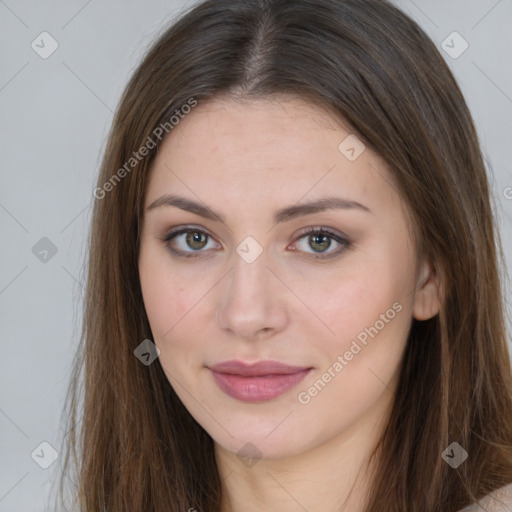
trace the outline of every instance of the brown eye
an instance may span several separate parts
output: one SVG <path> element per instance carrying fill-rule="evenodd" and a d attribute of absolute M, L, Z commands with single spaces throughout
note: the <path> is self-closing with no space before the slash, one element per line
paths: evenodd
<path fill-rule="evenodd" d="M 330 247 L 331 243 L 330 237 L 324 234 L 313 234 L 309 236 L 308 242 L 315 251 L 322 252 L 326 251 Z"/>
<path fill-rule="evenodd" d="M 203 249 L 209 249 L 208 244 L 211 240 L 213 243 L 213 238 L 207 233 L 202 230 L 195 228 L 182 228 L 168 234 L 163 240 L 166 244 L 169 250 L 174 254 L 186 257 L 198 256 L 205 252 Z"/>
<path fill-rule="evenodd" d="M 309 228 L 298 238 L 298 242 L 304 240 L 301 248 L 300 243 L 297 242 L 300 251 L 310 254 L 314 258 L 318 259 L 334 257 L 338 255 L 351 245 L 351 243 L 348 239 L 341 235 L 330 231 L 324 228 Z M 333 244 L 333 242 L 339 246 L 337 250 L 328 251 Z"/>
<path fill-rule="evenodd" d="M 207 240 L 207 236 L 205 233 L 197 231 L 188 231 L 185 240 L 189 247 L 195 250 L 202 249 L 206 244 Z"/>
<path fill-rule="evenodd" d="M 317 259 L 325 259 L 337 256 L 352 244 L 350 241 L 342 235 L 332 232 L 324 228 L 310 228 L 298 238 L 296 243 L 299 247 L 300 252 L 306 253 Z M 163 240 L 166 244 L 170 252 L 176 255 L 186 257 L 195 257 L 207 252 L 205 249 L 212 248 L 208 246 L 209 242 L 214 242 L 212 237 L 203 230 L 189 227 L 179 229 L 168 234 Z M 328 250 L 333 246 L 333 242 L 339 246 L 336 250 Z M 301 248 L 299 241 L 304 245 Z"/>

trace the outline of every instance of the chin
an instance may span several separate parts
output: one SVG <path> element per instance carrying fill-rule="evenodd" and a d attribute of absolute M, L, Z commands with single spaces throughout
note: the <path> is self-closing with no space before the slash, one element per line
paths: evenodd
<path fill-rule="evenodd" d="M 244 414 L 240 421 L 232 417 L 227 427 L 228 433 L 217 425 L 207 431 L 217 444 L 242 458 L 255 458 L 276 459 L 292 457 L 308 449 L 308 440 L 304 434 L 304 430 L 300 428 L 290 420 L 294 413 L 287 416 L 290 411 L 283 414 L 281 407 L 280 413 L 271 417 L 254 419 Z M 220 417 L 219 422 L 224 425 Z"/>
<path fill-rule="evenodd" d="M 214 440 L 216 444 L 220 445 L 223 449 L 237 455 L 243 463 L 247 459 L 251 459 L 255 460 L 262 459 L 282 459 L 292 457 L 301 453 L 302 450 L 293 443 L 287 442 L 282 438 L 277 438 L 271 441 L 260 435 L 247 435 L 242 439 L 238 438 L 232 439 L 225 439 Z"/>

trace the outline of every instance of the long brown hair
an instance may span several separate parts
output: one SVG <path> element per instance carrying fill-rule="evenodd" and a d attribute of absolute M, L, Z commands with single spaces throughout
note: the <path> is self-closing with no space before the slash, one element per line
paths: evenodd
<path fill-rule="evenodd" d="M 283 95 L 298 97 L 323 106 L 335 117 L 349 124 L 356 134 L 389 164 L 411 216 L 419 255 L 428 257 L 443 283 L 441 312 L 429 321 L 413 321 L 389 421 L 375 455 L 378 464 L 365 511 L 453 512 L 512 481 L 512 380 L 503 305 L 503 253 L 490 198 L 487 177 L 474 125 L 461 91 L 438 50 L 419 26 L 394 6 L 384 0 L 208 0 L 187 11 L 153 44 L 123 92 L 108 140 L 96 191 L 91 233 L 83 330 L 68 396 L 66 452 L 60 491 L 63 498 L 64 477 L 75 478 L 76 498 L 82 512 L 126 512 L 219 511 L 221 488 L 211 438 L 186 410 L 169 383 L 158 360 L 146 366 L 134 356 L 134 350 L 152 335 L 142 299 L 137 266 L 143 199 L 151 163 L 165 135 L 173 130 L 170 118 L 185 105 L 225 95 L 247 99 Z M 468 460 L 453 470 L 440 455 L 454 441 L 468 451 Z M 141 147 L 148 147 L 148 154 L 140 158 Z"/>

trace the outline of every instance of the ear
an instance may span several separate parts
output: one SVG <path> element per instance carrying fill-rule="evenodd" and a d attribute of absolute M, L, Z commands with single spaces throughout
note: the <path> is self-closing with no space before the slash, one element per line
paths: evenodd
<path fill-rule="evenodd" d="M 441 305 L 440 298 L 440 291 L 441 285 L 439 277 L 434 270 L 429 262 L 424 261 L 421 266 L 418 275 L 414 300 L 413 313 L 413 317 L 418 320 L 427 320 L 439 313 Z"/>

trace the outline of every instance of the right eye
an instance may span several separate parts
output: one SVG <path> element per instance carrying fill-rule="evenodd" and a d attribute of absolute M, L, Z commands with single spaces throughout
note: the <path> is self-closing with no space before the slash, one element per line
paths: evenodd
<path fill-rule="evenodd" d="M 169 232 L 164 239 L 170 251 L 174 254 L 185 257 L 195 257 L 197 253 L 206 252 L 201 249 L 207 248 L 209 239 L 212 239 L 210 235 L 204 231 L 197 228 L 187 227 Z M 175 247 L 177 244 L 178 248 Z"/>

